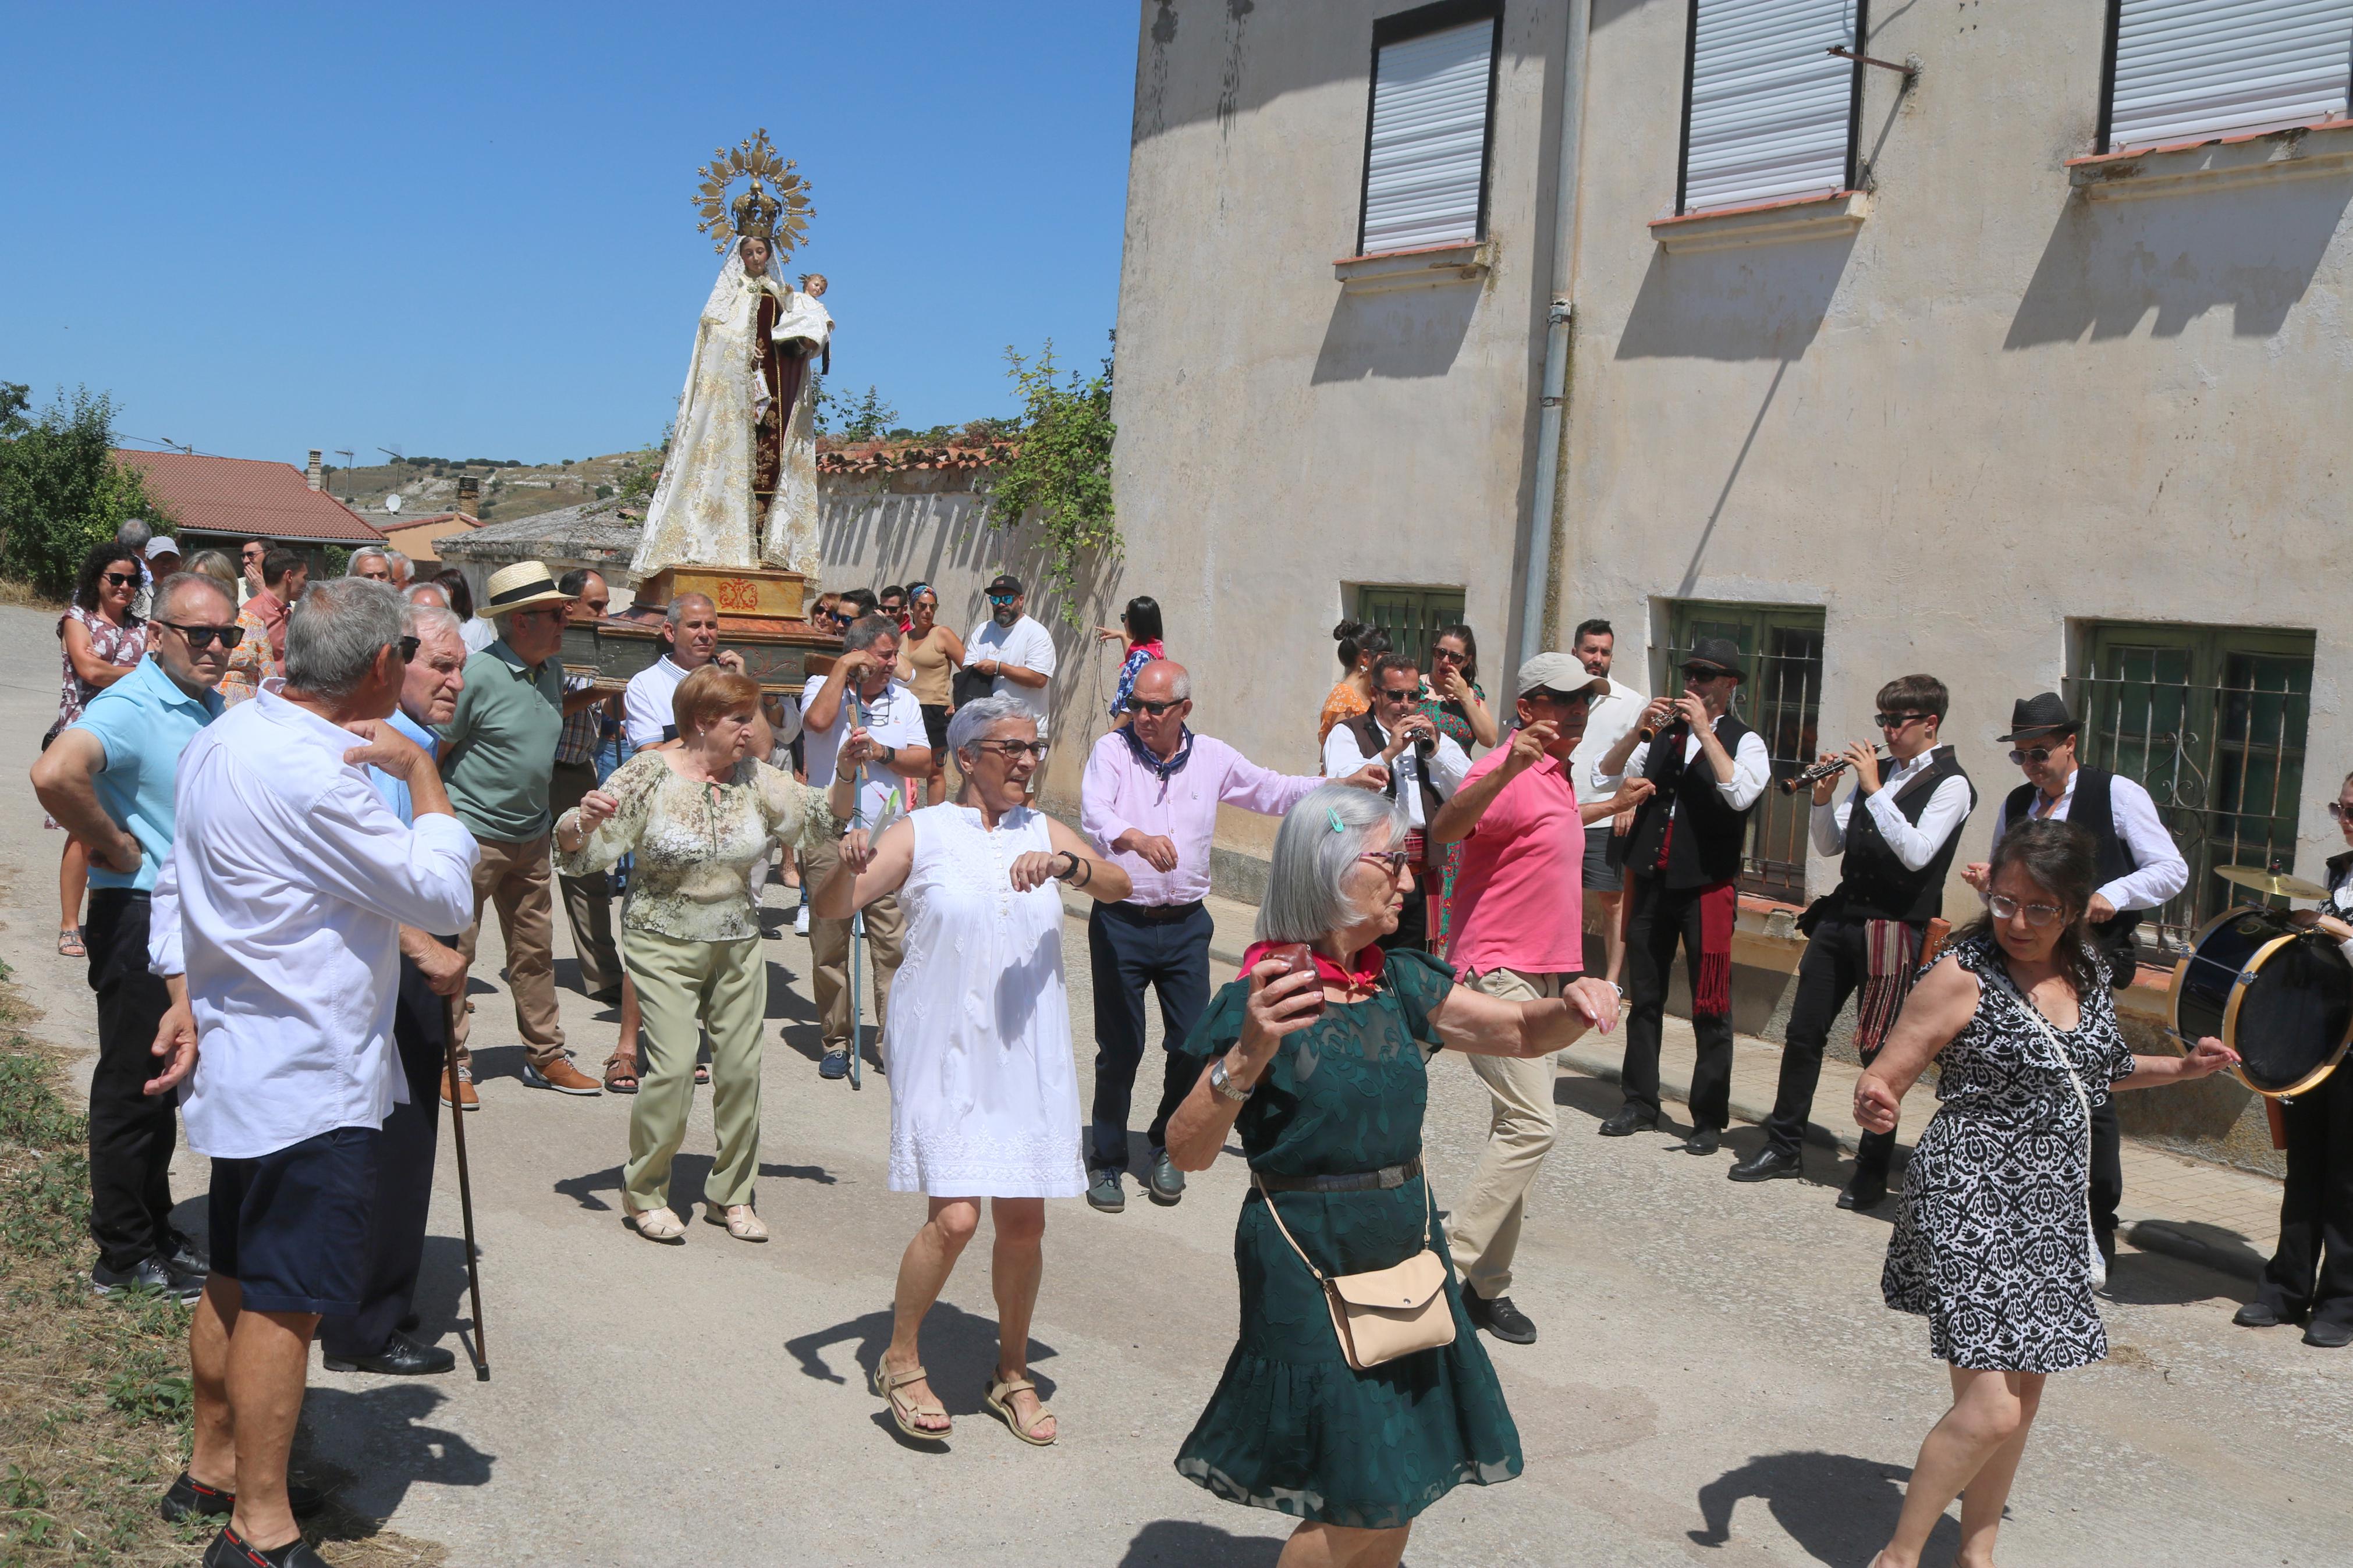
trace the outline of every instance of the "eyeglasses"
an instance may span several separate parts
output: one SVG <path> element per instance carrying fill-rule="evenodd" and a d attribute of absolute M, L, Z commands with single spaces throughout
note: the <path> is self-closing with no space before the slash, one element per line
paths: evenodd
<path fill-rule="evenodd" d="M 1582 689 L 1573 692 L 1565 692 L 1547 687 L 1537 687 L 1523 694 L 1524 700 L 1542 700 L 1556 705 L 1567 707 L 1573 706 L 1581 707 L 1588 705 L 1590 695 L 1588 690 Z"/>
<path fill-rule="evenodd" d="M 2064 918 L 2065 910 L 2058 906 L 2040 903 L 2023 904 L 2008 895 L 1995 894 L 1986 898 L 1987 906 L 1996 919 L 2006 921 L 2017 918 L 2022 913 L 2028 924 L 2034 929 L 2044 929 Z"/>
<path fill-rule="evenodd" d="M 109 572 L 102 574 L 105 584 L 119 587 L 135 585 L 140 580 L 136 574 L 123 574 Z"/>
<path fill-rule="evenodd" d="M 1409 852 L 1402 849 L 1394 849 L 1383 852 L 1369 852 L 1358 855 L 1357 859 L 1382 867 L 1393 881 L 1400 876 L 1409 861 Z"/>
<path fill-rule="evenodd" d="M 2008 753 L 2009 759 L 2014 765 L 2023 765 L 2029 763 L 2039 764 L 2046 762 L 2052 753 L 2050 748 L 2037 747 L 2027 750 L 2013 749 Z"/>
<path fill-rule="evenodd" d="M 1875 724 L 1883 730 L 1894 731 L 1903 729 L 1913 722 L 1928 719 L 1930 715 L 1919 712 L 1891 713 L 1881 712 L 1874 715 Z"/>
<path fill-rule="evenodd" d="M 186 625 L 158 620 L 156 624 L 180 633 L 193 652 L 203 652 L 217 640 L 225 649 L 233 650 L 241 643 L 245 631 L 242 626 Z"/>
<path fill-rule="evenodd" d="M 1044 761 L 1050 743 L 1041 740 L 1029 742 L 1008 741 L 987 741 L 975 743 L 977 750 L 992 752 L 1010 762 L 1027 756 L 1039 762 Z"/>
<path fill-rule="evenodd" d="M 396 651 L 400 659 L 405 663 L 414 661 L 421 641 L 417 636 L 403 636 L 388 646 Z"/>
<path fill-rule="evenodd" d="M 1133 709 L 1154 717 L 1158 717 L 1179 706 L 1187 700 L 1182 699 L 1156 701 L 1131 697 L 1128 701 Z"/>
<path fill-rule="evenodd" d="M 2348 808 L 2346 805 L 2340 802 L 2330 802 L 2327 807 L 2327 813 L 2333 817 L 2342 820 L 2348 816 Z"/>

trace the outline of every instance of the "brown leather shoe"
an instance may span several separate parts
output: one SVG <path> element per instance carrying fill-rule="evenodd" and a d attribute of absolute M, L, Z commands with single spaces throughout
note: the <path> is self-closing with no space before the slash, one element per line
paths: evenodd
<path fill-rule="evenodd" d="M 446 1068 L 441 1076 L 440 1097 L 442 1105 L 446 1107 L 455 1104 L 469 1111 L 478 1111 L 480 1104 L 468 1068 L 460 1068 L 456 1081 L 454 1100 L 450 1074 Z"/>
<path fill-rule="evenodd" d="M 572 1065 L 568 1058 L 558 1057 L 543 1068 L 525 1062 L 522 1079 L 528 1087 L 549 1089 L 561 1093 L 577 1096 L 599 1096 L 603 1091 L 598 1080 L 584 1074 Z"/>

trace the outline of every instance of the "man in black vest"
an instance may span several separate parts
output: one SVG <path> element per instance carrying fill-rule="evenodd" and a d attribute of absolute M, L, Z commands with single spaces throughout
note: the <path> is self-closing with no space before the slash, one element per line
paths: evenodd
<path fill-rule="evenodd" d="M 1416 870 L 1414 891 L 1407 896 L 1396 931 L 1379 941 L 1383 949 L 1423 950 L 1428 935 L 1427 898 L 1431 856 L 1427 826 L 1461 785 L 1471 762 L 1457 742 L 1441 733 L 1420 710 L 1420 677 L 1417 660 L 1409 655 L 1386 654 L 1373 666 L 1373 705 L 1369 711 L 1333 727 L 1324 746 L 1324 774 L 1331 779 L 1346 779 L 1372 763 L 1388 769 L 1386 794 L 1406 809 L 1411 826 L 1405 847 Z"/>
<path fill-rule="evenodd" d="M 1685 950 L 1698 1055 L 1689 1099 L 1694 1129 L 1683 1147 L 1694 1155 L 1714 1154 L 1729 1119 L 1731 942 L 1750 810 L 1770 778 L 1770 761 L 1764 741 L 1728 710 L 1744 675 L 1739 649 L 1729 638 L 1702 638 L 1683 664 L 1684 694 L 1652 700 L 1640 723 L 1595 765 L 1595 780 L 1621 773 L 1651 779 L 1655 792 L 1638 809 L 1626 856 L 1629 891 L 1624 968 L 1629 1005 L 1622 1079 L 1627 1101 L 1598 1129 L 1604 1136 L 1625 1136 L 1660 1121 L 1659 1058 L 1669 972 L 1679 940 Z"/>
<path fill-rule="evenodd" d="M 2031 819 L 2053 818 L 2072 822 L 2094 838 L 2100 883 L 2089 908 L 2091 931 L 2108 962 L 2113 988 L 2128 986 L 2138 964 L 2133 934 L 2144 910 L 2163 905 L 2188 884 L 2189 869 L 2146 788 L 2130 778 L 2079 764 L 2076 721 L 2060 694 L 2046 692 L 2014 703 L 2009 754 L 2028 780 L 2008 796 L 1995 824 L 1992 842 L 1997 845 L 2009 826 Z M 2105 1085 L 2092 1084 L 2091 1212 L 2094 1238 L 2104 1257 L 2113 1261 L 2122 1182 L 2119 1126 L 2112 1100 Z M 1982 893 L 1986 890 L 1987 862 L 1967 867 L 1963 876 Z"/>
<path fill-rule="evenodd" d="M 1876 718 L 1894 764 L 1883 778 L 1873 747 L 1856 742 L 1841 754 L 1851 764 L 1855 784 L 1846 802 L 1832 805 L 1840 780 L 1827 777 L 1813 784 L 1810 831 L 1818 852 L 1842 855 L 1841 883 L 1811 905 L 1798 923 L 1810 940 L 1798 972 L 1775 1108 L 1766 1122 L 1767 1143 L 1728 1173 L 1734 1181 L 1753 1182 L 1801 1175 L 1803 1142 L 1829 1029 L 1851 995 L 1862 992 L 1854 1041 L 1866 1064 L 1874 1057 L 1914 981 L 1930 921 L 1941 913 L 1945 882 L 1975 798 L 1974 789 L 1950 747 L 1938 741 L 1949 695 L 1942 681 L 1925 674 L 1902 677 L 1879 689 Z M 1854 1173 L 1838 1201 L 1842 1208 L 1869 1208 L 1884 1197 L 1894 1134 L 1865 1131 L 1857 1152 Z"/>

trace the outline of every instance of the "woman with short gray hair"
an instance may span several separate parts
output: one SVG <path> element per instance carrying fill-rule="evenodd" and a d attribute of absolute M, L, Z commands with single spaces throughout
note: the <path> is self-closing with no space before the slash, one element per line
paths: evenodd
<path fill-rule="evenodd" d="M 964 705 L 947 729 L 965 781 L 957 801 L 913 811 L 886 828 L 870 850 L 862 829 L 845 838 L 839 864 L 812 893 L 817 916 L 839 921 L 884 894 L 900 893 L 910 922 L 885 1037 L 892 1088 L 890 1188 L 929 1194 L 928 1219 L 904 1251 L 898 1272 L 892 1337 L 871 1382 L 904 1435 L 931 1442 L 949 1436 L 948 1414 L 931 1394 L 919 1352 L 919 1328 L 977 1226 L 982 1198 L 989 1199 L 995 1238 L 991 1276 L 999 1310 L 999 1352 L 985 1403 L 1024 1444 L 1051 1444 L 1057 1426 L 1025 1373 L 1029 1329 L 1040 1280 L 1046 1197 L 1078 1197 L 1086 1188 L 1080 1147 L 1081 1115 L 1062 968 L 1061 884 L 1107 902 L 1126 897 L 1131 879 L 1071 830 L 1028 805 L 1028 784 L 1046 752 L 1032 716 L 1010 698 L 992 697 Z M 860 728 L 844 739 L 836 767 L 855 770 L 875 745 Z"/>
<path fill-rule="evenodd" d="M 1458 984 L 1442 962 L 1419 952 L 1381 950 L 1412 885 L 1404 812 L 1380 795 L 1335 783 L 1309 793 L 1288 812 L 1276 838 L 1255 942 L 1183 1047 L 1198 1080 L 1166 1128 L 1167 1152 L 1182 1170 L 1206 1170 L 1238 1130 L 1254 1187 L 1243 1201 L 1235 1244 L 1241 1291 L 1240 1334 L 1218 1387 L 1176 1460 L 1178 1471 L 1220 1497 L 1301 1517 L 1280 1563 L 1395 1568 L 1415 1517 L 1463 1480 L 1485 1485 L 1516 1477 L 1523 1466 L 1516 1430 L 1464 1308 L 1421 1163 L 1427 1059 L 1441 1047 L 1497 1056 L 1542 1057 L 1617 1020 L 1616 988 L 1593 978 L 1572 981 L 1559 998 L 1508 1002 Z M 1324 1281 L 1394 1268 L 1428 1277 L 1426 1332 L 1419 1347 L 1360 1367 L 1327 1303 Z"/>

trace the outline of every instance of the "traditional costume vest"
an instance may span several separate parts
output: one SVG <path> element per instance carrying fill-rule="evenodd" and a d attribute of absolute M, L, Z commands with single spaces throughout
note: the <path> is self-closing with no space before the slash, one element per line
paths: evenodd
<path fill-rule="evenodd" d="M 1831 895 L 1840 911 L 1850 918 L 1894 920 L 1918 925 L 1938 916 L 1942 908 L 1944 886 L 1961 837 L 1962 824 L 1957 824 L 1926 864 L 1916 871 L 1906 868 L 1880 830 L 1875 818 L 1858 795 L 1850 804 L 1840 887 Z M 1936 790 L 1947 778 L 1968 780 L 1951 746 L 1939 744 L 1934 763 L 1907 781 L 1894 796 L 1894 805 L 1905 820 L 1916 826 Z M 1972 810 L 1977 798 L 1972 784 L 1968 793 Z"/>
<path fill-rule="evenodd" d="M 1687 727 L 1678 721 L 1651 740 L 1642 775 L 1653 783 L 1657 791 L 1640 806 L 1626 857 L 1627 868 L 1647 876 L 1662 876 L 1665 887 L 1680 889 L 1728 882 L 1741 872 L 1749 811 L 1734 809 L 1723 797 L 1703 751 L 1686 766 Z M 1729 712 L 1717 721 L 1714 731 L 1728 753 L 1735 753 L 1750 729 Z M 1662 849 L 1666 858 L 1663 874 L 1658 869 Z"/>
<path fill-rule="evenodd" d="M 2091 835 L 2095 844 L 2097 882 L 2101 887 L 2138 868 L 2137 859 L 2116 830 L 2111 795 L 2112 773 L 2086 766 L 2078 766 L 2066 820 Z M 2095 942 L 2110 963 L 2112 986 L 2120 989 L 2130 984 L 2138 962 L 2132 934 L 2142 920 L 2144 911 L 2129 909 L 2090 927 Z M 2013 790 L 2004 802 L 2004 834 L 2030 820 L 2037 788 L 2031 781 Z"/>

